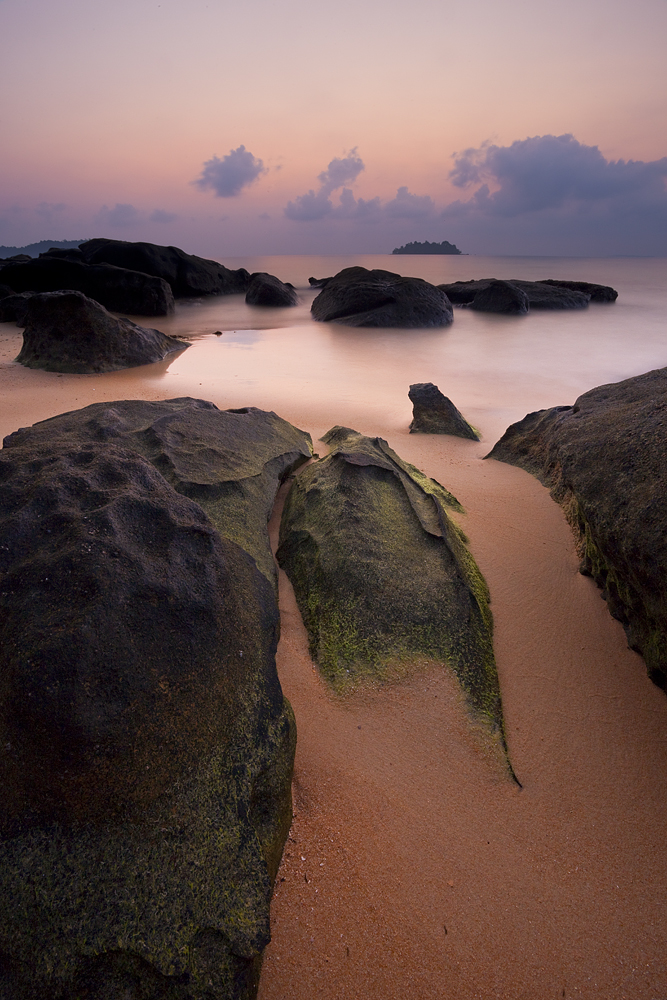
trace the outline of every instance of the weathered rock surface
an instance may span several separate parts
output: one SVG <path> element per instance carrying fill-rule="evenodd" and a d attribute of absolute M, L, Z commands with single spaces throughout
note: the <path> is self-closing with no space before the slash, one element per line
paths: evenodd
<path fill-rule="evenodd" d="M 0 993 L 14 1000 L 127 997 L 172 1000 L 251 1000 L 256 994 L 262 951 L 269 939 L 269 899 L 291 818 L 290 786 L 295 742 L 294 720 L 274 669 L 279 620 L 275 591 L 246 550 L 218 533 L 200 505 L 175 490 L 157 469 L 173 460 L 173 479 L 206 486 L 218 464 L 204 439 L 190 443 L 179 436 L 184 424 L 160 423 L 170 404 L 136 401 L 139 408 L 157 407 L 153 422 L 123 434 L 123 405 L 136 417 L 133 403 L 101 404 L 10 434 L 0 455 L 0 663 L 3 680 L 0 707 L 2 801 L 0 805 Z M 175 400 L 170 409 L 223 414 L 201 400 Z M 247 469 L 255 460 L 250 434 L 237 452 L 237 465 Z M 241 415 L 265 429 L 271 423 L 249 413 Z M 141 447 L 151 451 L 153 463 L 140 455 Z"/>
<path fill-rule="evenodd" d="M 528 296 L 525 291 L 510 282 L 494 279 L 489 281 L 485 288 L 480 289 L 473 298 L 470 307 L 476 311 L 518 315 L 527 315 L 530 309 Z"/>
<path fill-rule="evenodd" d="M 319 279 L 311 276 L 308 280 L 311 287 L 318 288 L 324 288 L 329 281 L 331 281 L 333 276 L 322 278 Z"/>
<path fill-rule="evenodd" d="M 79 292 L 66 290 L 57 292 L 34 294 L 27 299 L 22 321 L 25 325 L 22 348 L 16 360 L 28 367 L 66 373 L 96 373 L 114 371 L 160 361 L 170 353 L 190 347 L 188 343 L 168 336 L 157 330 L 142 327 L 125 318 L 116 319 L 102 305 Z"/>
<path fill-rule="evenodd" d="M 246 269 L 230 270 L 217 262 L 188 254 L 179 248 L 171 246 L 166 247 L 144 242 L 129 242 L 98 238 L 82 243 L 79 248 L 84 260 L 90 264 L 108 264 L 159 277 L 169 284 L 176 298 L 204 295 L 222 295 L 246 292 L 251 277 Z"/>
<path fill-rule="evenodd" d="M 336 322 L 355 327 L 394 327 L 413 328 L 443 326 L 452 322 L 453 314 L 450 301 L 439 288 L 419 278 L 404 277 L 384 270 L 368 270 L 362 267 L 351 267 L 344 269 L 332 278 L 327 279 L 320 293 L 314 300 L 311 307 L 312 316 L 317 320 L 328 322 Z"/>
<path fill-rule="evenodd" d="M 417 383 L 410 386 L 408 395 L 413 404 L 413 419 L 410 425 L 410 433 L 448 434 L 479 441 L 479 436 L 475 429 L 468 423 L 450 399 L 443 394 L 433 383 Z"/>
<path fill-rule="evenodd" d="M 592 575 L 602 589 L 611 613 L 624 625 L 630 647 L 643 654 L 651 678 L 660 686 L 667 689 L 667 466 L 665 444 L 667 437 L 667 369 L 660 369 L 622 382 L 600 386 L 580 396 L 573 405 L 533 412 L 507 430 L 488 456 L 525 468 L 549 487 L 552 495 L 563 507 L 575 533 L 582 558 L 582 572 Z"/>
<path fill-rule="evenodd" d="M 590 295 L 590 300 L 596 302 L 615 302 L 619 294 L 613 287 L 589 282 L 554 279 L 544 279 L 541 283 L 584 293 Z"/>
<path fill-rule="evenodd" d="M 65 290 L 77 290 L 95 300 L 111 311 L 147 316 L 167 315 L 174 310 L 174 299 L 170 286 L 161 278 L 136 271 L 104 264 L 90 265 L 75 259 L 44 254 L 38 258 L 6 265 L 0 271 L 1 281 L 17 292 L 33 291 L 46 292 Z"/>
<path fill-rule="evenodd" d="M 335 427 L 322 438 L 330 447 L 330 454 L 297 475 L 284 507 L 277 558 L 291 580 L 309 637 L 311 653 L 324 676 L 337 690 L 366 679 L 391 677 L 394 671 L 420 660 L 446 662 L 455 674 L 474 712 L 502 734 L 502 711 L 492 644 L 492 621 L 485 582 L 465 544 L 463 533 L 447 515 L 447 508 L 461 509 L 459 503 L 442 487 L 399 458 L 381 438 L 369 439 L 347 428 Z"/>
<path fill-rule="evenodd" d="M 4 297 L 0 298 L 0 322 L 13 322 L 20 326 L 24 326 L 29 300 L 35 293 L 27 292 L 22 293 L 12 293 Z"/>
<path fill-rule="evenodd" d="M 251 275 L 245 300 L 247 304 L 259 306 L 286 307 L 297 305 L 298 297 L 293 285 L 289 283 L 285 283 L 276 277 L 267 273 L 258 272 Z"/>
<path fill-rule="evenodd" d="M 54 440 L 67 447 L 88 442 L 92 445 L 110 443 L 149 460 L 175 490 L 199 504 L 222 537 L 238 544 L 249 554 L 265 577 L 277 588 L 277 575 L 270 545 L 267 525 L 278 488 L 287 476 L 312 456 L 311 437 L 274 413 L 252 407 L 222 411 L 208 401 L 184 397 L 162 401 L 127 400 L 96 404 L 42 421 L 27 429 L 14 432 L 5 439 L 5 448 L 19 447 L 28 441 L 46 448 Z"/>
<path fill-rule="evenodd" d="M 566 309 L 585 308 L 591 300 L 592 292 L 569 287 L 575 285 L 585 285 L 589 283 L 560 282 L 555 280 L 537 282 L 511 278 L 506 284 L 514 286 L 527 296 L 529 308 L 537 309 Z M 493 277 L 438 285 L 447 295 L 454 304 L 471 305 L 475 302 L 478 295 L 485 295 L 490 285 L 498 280 Z M 594 286 L 602 288 L 607 286 Z"/>

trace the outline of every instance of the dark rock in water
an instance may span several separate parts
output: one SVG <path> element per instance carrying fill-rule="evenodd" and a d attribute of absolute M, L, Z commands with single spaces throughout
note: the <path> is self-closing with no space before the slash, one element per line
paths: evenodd
<path fill-rule="evenodd" d="M 502 284 L 509 284 L 524 292 L 528 299 L 528 307 L 536 309 L 562 309 L 585 308 L 591 299 L 591 294 L 580 290 L 576 290 L 554 283 L 526 281 L 515 278 Z M 498 279 L 486 278 L 438 285 L 447 295 L 454 304 L 472 304 L 480 293 L 485 292 Z"/>
<path fill-rule="evenodd" d="M 45 254 L 38 258 L 5 266 L 0 272 L 3 282 L 17 292 L 31 291 L 44 292 L 57 291 L 66 289 L 79 291 L 98 302 L 111 311 L 147 316 L 166 315 L 174 310 L 174 298 L 170 287 L 163 279 L 135 271 L 103 264 L 94 266 L 68 258 L 62 258 Z"/>
<path fill-rule="evenodd" d="M 57 292 L 36 294 L 29 297 L 24 318 L 23 346 L 16 360 L 27 367 L 67 373 L 96 373 L 113 371 L 161 361 L 167 354 L 190 347 L 188 343 L 168 336 L 157 330 L 142 327 L 125 318 L 116 319 L 101 305 L 77 291 L 62 290 Z"/>
<path fill-rule="evenodd" d="M 96 404 L 37 423 L 33 427 L 13 433 L 5 439 L 4 448 L 19 447 L 29 440 L 47 449 L 53 439 L 68 446 L 88 442 L 93 446 L 107 442 L 137 454 L 151 462 L 175 490 L 195 501 L 202 507 L 220 535 L 241 546 L 276 589 L 277 579 L 267 526 L 278 488 L 287 476 L 312 456 L 311 437 L 274 413 L 252 407 L 222 411 L 208 401 L 184 397 L 162 401 L 128 400 Z"/>
<path fill-rule="evenodd" d="M 13 295 L 14 293 L 13 289 L 6 285 L 0 283 L 0 300 L 10 295 Z"/>
<path fill-rule="evenodd" d="M 403 277 L 397 274 L 379 269 L 369 270 L 362 267 L 349 267 L 328 280 L 320 293 L 313 301 L 311 311 L 314 318 L 321 321 L 334 322 L 357 327 L 391 327 L 414 328 L 442 326 L 452 322 L 453 315 L 450 301 L 440 289 L 419 278 Z"/>
<path fill-rule="evenodd" d="M 318 279 L 314 277 L 309 277 L 309 283 L 312 287 L 319 288 L 324 288 L 329 281 L 331 281 L 333 276 L 329 276 L 324 278 Z"/>
<path fill-rule="evenodd" d="M 594 302 L 615 302 L 619 294 L 613 287 L 604 285 L 580 281 L 561 280 L 553 279 L 544 279 L 539 283 L 568 289 L 590 295 L 590 300 Z"/>
<path fill-rule="evenodd" d="M 486 287 L 476 293 L 470 307 L 475 311 L 517 315 L 527 315 L 530 309 L 528 295 L 516 285 L 506 281 L 493 279 L 489 281 Z"/>
<path fill-rule="evenodd" d="M 422 660 L 446 662 L 455 674 L 474 712 L 502 735 L 502 711 L 492 643 L 492 621 L 485 582 L 465 544 L 464 534 L 447 515 L 447 507 L 461 510 L 459 503 L 443 487 L 400 459 L 381 438 L 369 439 L 345 427 L 335 427 L 323 437 L 331 452 L 297 476 L 284 507 L 277 558 L 292 583 L 308 634 L 311 652 L 325 678 L 337 689 L 368 679 L 390 678 L 395 670 Z"/>
<path fill-rule="evenodd" d="M 176 440 L 183 425 L 162 425 L 163 436 L 173 435 L 172 450 L 154 446 L 154 465 L 130 446 L 138 440 L 150 451 L 167 404 L 137 401 L 139 407 L 157 406 L 154 422 L 123 436 L 122 403 L 97 405 L 11 434 L 0 454 L 0 668 L 2 673 L 0 782 L 0 987 L 13 999 L 126 996 L 189 1000 L 250 1000 L 256 995 L 262 951 L 269 939 L 269 900 L 292 813 L 290 789 L 295 741 L 294 717 L 282 694 L 274 663 L 280 620 L 274 591 L 249 554 L 217 532 L 199 504 L 175 491 L 156 467 L 175 458 L 174 477 L 206 484 L 210 461 L 205 441 Z M 211 403 L 172 400 L 172 411 L 185 407 L 217 412 Z M 240 466 L 254 462 L 249 436 L 238 458 Z"/>
<path fill-rule="evenodd" d="M 245 300 L 247 304 L 259 306 L 269 306 L 280 307 L 293 306 L 297 304 L 298 298 L 293 285 L 289 283 L 284 283 L 275 276 L 262 272 L 258 272 L 251 275 Z"/>
<path fill-rule="evenodd" d="M 475 440 L 479 440 L 479 435 L 475 430 L 465 419 L 449 398 L 444 395 L 433 383 L 417 383 L 410 386 L 408 395 L 413 404 L 413 419 L 410 425 L 410 433 L 424 433 L 447 434 Z"/>
<path fill-rule="evenodd" d="M 166 247 L 143 242 L 129 242 L 98 238 L 81 243 L 80 249 L 84 259 L 90 264 L 109 264 L 155 276 L 164 280 L 170 285 L 175 297 L 190 297 L 204 295 L 222 295 L 245 292 L 248 287 L 250 276 L 246 269 L 230 270 L 217 262 L 188 254 L 176 247 Z"/>
<path fill-rule="evenodd" d="M 35 293 L 27 292 L 22 293 L 14 293 L 0 298 L 0 322 L 13 322 L 20 326 L 24 326 L 29 301 Z"/>
<path fill-rule="evenodd" d="M 488 456 L 525 468 L 550 488 L 551 494 L 563 507 L 577 539 L 582 561 L 582 572 L 592 575 L 602 589 L 612 615 L 624 625 L 630 647 L 643 654 L 651 678 L 660 686 L 667 689 L 667 464 L 665 460 L 665 441 L 667 437 L 667 369 L 661 369 L 618 383 L 600 386 L 580 396 L 573 405 L 533 412 L 507 430 Z"/>
<path fill-rule="evenodd" d="M 537 309 L 558 310 L 587 308 L 591 298 L 590 294 L 554 285 L 550 285 L 545 282 L 524 281 L 519 279 L 511 279 L 511 284 L 524 291 L 528 297 L 529 304 L 531 309 Z"/>

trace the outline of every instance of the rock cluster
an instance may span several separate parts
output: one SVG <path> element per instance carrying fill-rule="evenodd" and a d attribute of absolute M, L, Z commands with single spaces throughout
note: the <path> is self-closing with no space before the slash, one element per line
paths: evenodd
<path fill-rule="evenodd" d="M 323 289 L 312 303 L 311 312 L 316 320 L 339 323 L 356 327 L 389 327 L 412 328 L 444 326 L 452 322 L 453 314 L 450 301 L 441 289 L 420 278 L 404 277 L 392 272 L 377 269 L 371 270 L 361 267 L 348 267 L 332 277 L 321 279 L 310 279 L 310 284 Z"/>
<path fill-rule="evenodd" d="M 0 454 L 0 663 L 3 679 L 0 713 L 2 801 L 0 805 L 0 993 L 15 1000 L 158 996 L 171 1000 L 250 1000 L 256 993 L 262 951 L 269 939 L 269 899 L 291 817 L 290 785 L 295 742 L 294 718 L 281 690 L 274 665 L 280 620 L 274 586 L 256 563 L 269 561 L 264 535 L 247 546 L 220 534 L 228 496 L 234 522 L 234 484 L 253 478 L 255 504 L 245 536 L 267 512 L 280 479 L 312 453 L 309 437 L 273 415 L 254 410 L 226 413 L 201 400 L 181 399 L 157 403 L 120 401 L 66 414 L 9 435 Z"/>
<path fill-rule="evenodd" d="M 493 278 L 486 278 L 438 285 L 454 304 L 468 305 L 479 311 L 524 314 L 531 309 L 544 309 L 553 310 L 586 308 L 590 301 L 603 302 L 614 302 L 618 293 L 611 287 L 592 283 L 551 279 L 540 281 L 526 281 L 518 279 L 503 281 Z"/>
<path fill-rule="evenodd" d="M 582 559 L 581 571 L 591 575 L 601 588 L 611 613 L 624 625 L 630 646 L 644 656 L 650 677 L 660 686 L 667 689 L 667 464 L 665 460 L 665 441 L 667 437 L 667 369 L 661 369 L 614 384 L 600 386 L 580 396 L 573 405 L 533 412 L 509 428 L 488 456 L 519 466 L 539 477 L 563 507 L 576 535 Z"/>

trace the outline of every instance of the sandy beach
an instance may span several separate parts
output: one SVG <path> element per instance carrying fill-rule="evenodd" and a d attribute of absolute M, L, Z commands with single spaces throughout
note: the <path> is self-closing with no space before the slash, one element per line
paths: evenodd
<path fill-rule="evenodd" d="M 408 434 L 407 384 L 427 375 L 421 362 L 407 370 L 398 353 L 390 358 L 393 383 L 379 377 L 362 398 L 345 336 L 332 333 L 351 375 L 324 390 L 313 360 L 296 350 L 290 330 L 264 331 L 273 354 L 227 353 L 225 370 L 210 363 L 220 341 L 209 332 L 179 358 L 138 369 L 93 377 L 30 371 L 12 362 L 21 344 L 21 330 L 6 323 L 0 326 L 0 435 L 58 413 L 104 400 L 192 395 L 211 400 L 222 408 L 249 405 L 275 410 L 317 438 L 336 423 L 386 438 L 393 449 L 455 493 L 467 513 L 457 516 L 491 591 L 497 659 L 511 761 L 522 788 L 511 782 L 485 738 L 471 723 L 448 671 L 433 667 L 400 684 L 336 699 L 327 691 L 312 663 L 291 587 L 281 573 L 282 636 L 278 664 L 281 683 L 297 714 L 298 742 L 294 785 L 294 820 L 272 902 L 272 942 L 266 951 L 260 1000 L 432 1000 L 540 1000 L 574 997 L 614 1000 L 664 1000 L 667 996 L 666 845 L 667 696 L 648 680 L 642 659 L 627 648 L 622 627 L 610 617 L 593 581 L 580 575 L 570 528 L 545 489 L 526 472 L 483 458 L 508 424 L 534 406 L 573 402 L 569 387 L 545 386 L 549 379 L 518 373 L 511 387 L 482 373 L 476 381 L 457 374 L 455 401 L 483 434 L 482 442 Z M 434 341 L 431 331 L 415 341 L 416 354 Z M 276 358 L 291 357 L 290 372 L 278 370 Z M 172 333 L 174 320 L 150 323 Z M 270 527 L 277 542 L 279 504 Z"/>

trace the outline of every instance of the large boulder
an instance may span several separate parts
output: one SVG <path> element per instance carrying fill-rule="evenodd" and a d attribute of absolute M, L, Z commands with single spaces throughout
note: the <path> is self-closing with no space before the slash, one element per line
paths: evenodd
<path fill-rule="evenodd" d="M 27 367 L 67 373 L 96 373 L 114 371 L 160 361 L 169 354 L 190 347 L 188 343 L 166 335 L 157 330 L 142 327 L 125 318 L 116 319 L 100 304 L 77 291 L 65 290 L 56 292 L 35 294 L 28 297 L 22 321 L 25 325 L 22 348 L 16 360 Z"/>
<path fill-rule="evenodd" d="M 326 282 L 312 304 L 311 313 L 316 320 L 334 322 L 357 327 L 391 327 L 412 328 L 444 326 L 452 322 L 453 314 L 451 304 L 446 295 L 437 287 L 420 278 L 403 277 L 397 274 L 379 269 L 369 270 L 362 267 L 350 267 L 344 269 Z"/>
<path fill-rule="evenodd" d="M 503 738 L 502 710 L 492 642 L 492 621 L 486 584 L 465 543 L 465 536 L 447 514 L 447 508 L 461 510 L 457 500 L 440 485 L 400 459 L 381 438 L 367 438 L 345 427 L 335 427 L 323 437 L 331 452 L 297 476 L 284 507 L 277 558 L 292 583 L 309 638 L 311 653 L 326 680 L 338 691 L 368 679 L 383 680 L 425 661 L 445 662 L 455 674 L 474 714 Z"/>
<path fill-rule="evenodd" d="M 488 456 L 522 467 L 538 477 L 564 509 L 573 528 L 582 560 L 581 571 L 591 575 L 602 589 L 611 613 L 624 625 L 630 646 L 644 656 L 650 677 L 662 688 L 667 688 L 667 464 L 664 457 L 667 428 L 667 367 L 617 383 L 600 386 L 580 396 L 573 405 L 533 412 L 509 428 Z"/>
<path fill-rule="evenodd" d="M 188 254 L 179 248 L 171 246 L 166 247 L 144 242 L 130 242 L 98 238 L 83 242 L 79 248 L 84 260 L 90 264 L 106 264 L 141 272 L 161 278 L 170 285 L 175 297 L 190 297 L 204 295 L 222 295 L 246 292 L 251 277 L 246 269 L 231 270 L 217 262 Z"/>
<path fill-rule="evenodd" d="M 53 440 L 68 446 L 88 442 L 94 447 L 108 442 L 149 460 L 175 490 L 195 501 L 202 507 L 220 535 L 241 546 L 277 591 L 277 577 L 267 526 L 278 488 L 289 475 L 312 456 L 312 442 L 309 434 L 298 429 L 272 412 L 251 407 L 221 411 L 211 402 L 185 397 L 161 401 L 126 400 L 95 404 L 39 422 L 30 428 L 14 432 L 5 439 L 4 448 L 22 447 L 28 441 L 47 449 Z"/>
<path fill-rule="evenodd" d="M 269 900 L 291 817 L 290 785 L 295 745 L 295 724 L 274 669 L 279 622 L 276 593 L 249 553 L 219 533 L 198 503 L 176 491 L 156 467 L 169 461 L 164 449 L 153 447 L 151 462 L 133 444 L 150 449 L 155 427 L 144 419 L 143 433 L 122 435 L 122 403 L 108 405 L 109 433 L 105 436 L 99 405 L 81 417 L 69 413 L 10 435 L 0 455 L 0 663 L 3 681 L 0 703 L 2 801 L 0 805 L 0 993 L 15 1000 L 127 997 L 172 1000 L 250 1000 L 256 993 L 262 951 L 269 939 Z M 205 442 L 181 440 L 169 454 L 205 485 L 209 459 Z M 172 408 L 219 412 L 210 403 L 174 400 Z M 238 462 L 252 461 L 250 441 L 245 441 Z M 176 439 L 182 424 L 170 428 Z"/>
<path fill-rule="evenodd" d="M 524 315 L 530 312 L 529 298 L 525 291 L 510 282 L 506 281 L 493 279 L 488 283 L 486 287 L 479 290 L 470 304 L 471 309 L 476 311 L 515 315 Z"/>
<path fill-rule="evenodd" d="M 1 281 L 17 292 L 33 291 L 46 292 L 66 289 L 79 291 L 92 298 L 111 311 L 146 316 L 167 315 L 174 310 L 174 298 L 170 286 L 162 278 L 131 270 L 104 264 L 93 266 L 69 256 L 62 257 L 45 254 L 37 258 L 4 266 L 0 272 Z"/>
<path fill-rule="evenodd" d="M 275 276 L 262 272 L 256 272 L 251 275 L 245 300 L 247 304 L 259 306 L 282 307 L 295 306 L 298 302 L 298 297 L 292 284 L 283 282 Z"/>
<path fill-rule="evenodd" d="M 433 383 L 415 383 L 410 386 L 408 395 L 413 405 L 413 419 L 410 425 L 410 433 L 448 434 L 474 440 L 479 440 L 479 434 L 465 419 L 450 399 L 443 394 Z"/>
<path fill-rule="evenodd" d="M 553 310 L 585 308 L 592 299 L 592 291 L 569 287 L 575 283 L 552 280 L 546 281 L 525 281 L 521 279 L 512 279 L 502 284 L 514 286 L 527 297 L 529 307 L 535 309 L 549 309 Z M 477 296 L 481 295 L 480 302 L 484 302 L 487 297 L 489 287 L 499 280 L 494 278 L 485 278 L 438 285 L 447 295 L 454 304 L 471 305 L 477 301 Z M 585 283 L 576 283 L 589 286 Z"/>

